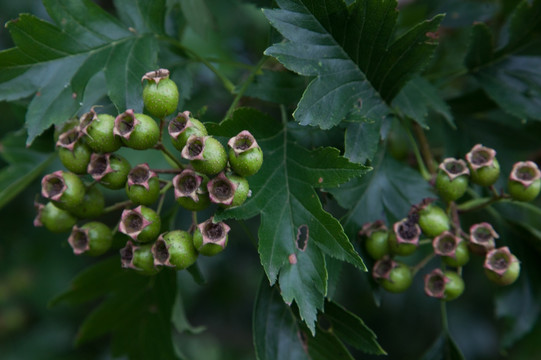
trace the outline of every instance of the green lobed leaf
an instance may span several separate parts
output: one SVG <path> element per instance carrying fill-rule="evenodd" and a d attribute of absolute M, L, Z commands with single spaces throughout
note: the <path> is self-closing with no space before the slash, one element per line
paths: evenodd
<path fill-rule="evenodd" d="M 212 29 L 214 25 L 212 15 L 207 5 L 205 0 L 174 0 L 179 3 L 183 14 L 186 20 L 189 25 L 197 34 L 203 38 L 206 38 L 210 29 Z"/>
<path fill-rule="evenodd" d="M 438 89 L 431 84 L 426 80 L 420 76 L 416 76 L 407 83 L 393 100 L 392 104 L 397 110 L 415 121 L 425 129 L 429 128 L 427 120 L 429 109 L 443 116 L 448 123 L 454 128 L 456 128 L 450 108 L 442 98 L 438 94 Z"/>
<path fill-rule="evenodd" d="M 82 105 L 88 83 L 96 74 L 103 72 L 107 79 L 107 87 L 101 87 L 101 97 L 107 93 L 119 112 L 131 107 L 138 112 L 142 111 L 141 89 L 140 80 L 143 74 L 156 66 L 158 48 L 155 33 L 163 33 L 164 1 L 137 0 L 133 1 L 119 0 L 115 2 L 125 25 L 90 0 L 44 0 L 44 4 L 55 25 L 23 13 L 17 20 L 8 22 L 7 27 L 17 47 L 0 52 L 0 99 L 9 101 L 32 96 L 26 116 L 26 125 L 28 132 L 28 144 L 52 124 L 58 124 L 77 114 Z"/>
<path fill-rule="evenodd" d="M 460 350 L 457 346 L 454 341 L 449 334 L 442 333 L 436 340 L 432 346 L 423 356 L 420 360 L 464 360 L 464 357 Z"/>
<path fill-rule="evenodd" d="M 296 360 L 309 359 L 302 345 L 296 318 L 291 309 L 283 303 L 279 290 L 276 286 L 270 287 L 266 281 L 261 281 L 255 302 L 253 316 L 253 338 L 256 355 L 258 360 L 273 360 L 277 359 L 290 360 Z"/>
<path fill-rule="evenodd" d="M 310 151 L 291 141 L 286 127 L 281 126 L 273 119 L 253 109 L 240 109 L 235 112 L 233 118 L 224 122 L 218 126 L 209 126 L 209 132 L 217 136 L 232 137 L 246 128 L 255 136 L 264 153 L 264 162 L 260 171 L 249 179 L 252 195 L 242 206 L 217 213 L 215 217 L 217 221 L 228 218 L 245 219 L 261 214 L 261 222 L 259 233 L 259 251 L 262 263 L 271 284 L 275 283 L 279 276 L 283 299 L 288 303 L 295 301 L 299 307 L 301 317 L 313 332 L 318 308 L 322 308 L 327 286 L 327 276 L 324 264 L 324 254 L 351 263 L 361 269 L 366 268 L 345 234 L 339 222 L 322 208 L 315 188 L 329 188 L 338 186 L 352 178 L 360 176 L 366 172 L 366 167 L 348 162 L 335 148 L 322 148 Z M 297 237 L 306 237 L 305 245 L 297 243 Z"/>
<path fill-rule="evenodd" d="M 301 97 L 305 87 L 305 79 L 297 75 L 287 71 L 263 71 L 262 74 L 255 76 L 253 81 L 248 87 L 244 93 L 245 96 L 254 97 L 266 101 L 282 104 L 290 104 L 297 103 Z"/>
<path fill-rule="evenodd" d="M 105 335 L 110 335 L 112 339 L 112 351 L 114 356 L 127 355 L 131 359 L 147 359 L 151 358 L 170 359 L 177 359 L 172 342 L 172 318 L 176 295 L 176 275 L 174 271 L 165 270 L 154 276 L 143 276 L 133 271 L 126 270 L 121 268 L 118 257 L 114 256 L 87 268 L 74 279 L 69 289 L 52 300 L 49 305 L 54 306 L 62 303 L 79 304 L 102 299 L 101 303 L 88 315 L 80 327 L 75 340 L 76 345 L 80 345 Z"/>
<path fill-rule="evenodd" d="M 471 44 L 465 60 L 465 64 L 488 96 L 506 112 L 522 120 L 541 120 L 539 109 L 541 105 L 541 57 L 529 55 L 524 49 L 541 41 L 541 0 L 535 0 L 531 3 L 524 0 L 517 5 L 510 17 L 508 43 L 497 51 L 493 46 L 493 37 L 488 27 L 482 23 L 473 25 Z"/>
<path fill-rule="evenodd" d="M 329 359 L 344 360 L 354 360 L 354 358 L 345 345 L 331 332 L 323 331 L 320 326 L 314 337 L 311 337 L 305 334 L 308 351 L 312 360 L 325 360 Z"/>
<path fill-rule="evenodd" d="M 365 121 L 363 122 L 351 122 L 346 126 L 345 141 L 345 152 L 344 156 L 354 163 L 364 163 L 368 160 L 372 159 L 376 153 L 380 142 L 380 133 L 382 122 L 380 121 Z"/>
<path fill-rule="evenodd" d="M 322 316 L 330 323 L 332 333 L 340 340 L 364 352 L 364 353 L 382 355 L 386 353 L 377 341 L 377 337 L 373 331 L 367 327 L 361 318 L 336 303 L 328 300 L 325 304 L 325 312 Z"/>
<path fill-rule="evenodd" d="M 346 232 L 350 237 L 355 236 L 364 223 L 382 219 L 386 219 L 388 225 L 407 216 L 411 206 L 420 202 L 425 197 L 435 197 L 429 185 L 418 172 L 403 164 L 380 152 L 375 159 L 373 172 L 361 178 L 357 178 L 338 188 L 329 190 L 341 206 L 350 211 L 340 220 Z"/>
<path fill-rule="evenodd" d="M 294 114 L 300 124 L 316 125 L 324 129 L 335 126 L 354 110 L 357 117 L 378 121 L 389 111 L 383 100 L 390 101 L 412 75 L 421 70 L 428 62 L 436 45 L 426 35 L 436 31 L 442 16 L 419 24 L 393 42 L 392 38 L 397 17 L 396 0 L 359 0 L 349 6 L 342 0 L 277 0 L 279 9 L 265 10 L 265 14 L 273 26 L 288 40 L 271 46 L 265 53 L 275 57 L 287 68 L 302 75 L 316 77 L 308 86 Z"/>
<path fill-rule="evenodd" d="M 8 134 L 0 141 L 0 156 L 9 164 L 0 170 L 0 210 L 31 184 L 52 162 L 56 157 L 56 153 L 43 153 L 25 147 L 24 134 L 20 132 Z"/>

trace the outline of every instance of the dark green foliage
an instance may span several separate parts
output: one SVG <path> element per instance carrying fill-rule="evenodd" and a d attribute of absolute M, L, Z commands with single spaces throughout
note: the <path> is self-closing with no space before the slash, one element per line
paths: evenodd
<path fill-rule="evenodd" d="M 515 358 L 533 358 L 539 354 L 540 274 L 537 260 L 541 254 L 540 197 L 527 196 L 525 203 L 507 184 L 509 172 L 516 161 L 541 162 L 541 0 L 417 0 L 412 2 L 391 0 L 113 0 L 44 0 L 41 8 L 36 2 L 0 0 L 0 20 L 8 30 L 0 34 L 0 321 L 0 347 L 6 359 L 87 359 L 117 357 L 133 359 L 324 359 L 404 359 L 443 360 Z M 100 161 L 85 175 L 88 152 L 75 170 L 85 189 L 101 194 L 73 205 L 66 224 L 33 228 L 34 201 L 41 203 L 39 177 L 63 168 L 54 147 L 59 133 L 75 126 L 93 108 L 104 121 L 82 137 L 93 152 L 112 159 L 112 169 L 100 180 Z M 365 223 L 380 220 L 390 229 L 399 219 L 417 223 L 411 206 L 432 197 L 445 224 L 437 232 L 425 231 L 411 255 L 393 258 L 406 281 L 401 284 L 371 277 L 375 260 L 385 261 L 388 245 L 383 240 L 376 251 L 359 240 L 359 231 Z M 468 264 L 433 256 L 432 237 L 445 228 L 467 241 L 470 225 L 488 221 L 497 231 L 496 248 L 508 247 L 520 262 L 520 274 L 509 287 L 496 287 L 483 273 L 483 256 L 472 252 Z M 145 163 L 158 174 L 148 206 L 154 221 L 151 234 L 129 241 L 143 270 L 123 269 L 118 252 L 128 244 L 127 229 L 116 231 L 122 211 L 137 207 L 124 192 L 130 165 Z M 445 158 L 463 159 L 476 143 L 497 150 L 498 173 L 489 180 L 464 182 L 460 197 L 438 194 L 437 165 Z M 52 234 L 45 229 L 66 231 L 73 224 L 82 228 L 91 216 L 115 233 L 106 260 L 73 255 L 65 234 Z M 422 292 L 423 275 L 443 266 L 462 275 L 465 291 L 454 301 L 442 305 Z M 178 88 L 165 112 L 143 105 L 143 74 L 165 68 Z M 189 261 L 174 260 L 185 271 L 155 264 L 151 250 L 159 235 L 181 230 L 189 233 L 180 247 L 189 251 Z M 206 185 L 222 172 L 244 175 L 242 198 L 229 208 L 210 203 Z M 227 245 L 197 254 L 186 241 L 205 220 L 227 223 Z M 150 122 L 152 137 L 145 129 L 128 149 L 110 131 L 113 119 L 129 109 Z M 253 134 L 261 149 L 249 170 L 226 159 L 227 140 L 245 130 Z M 207 169 L 180 156 L 190 135 L 209 136 L 220 161 Z M 206 173 L 198 191 L 199 204 L 190 197 L 175 199 L 173 178 L 190 167 Z M 179 120 L 191 120 L 196 126 L 176 138 L 182 127 Z M 45 303 L 68 286 L 50 305 L 70 305 L 45 309 Z"/>

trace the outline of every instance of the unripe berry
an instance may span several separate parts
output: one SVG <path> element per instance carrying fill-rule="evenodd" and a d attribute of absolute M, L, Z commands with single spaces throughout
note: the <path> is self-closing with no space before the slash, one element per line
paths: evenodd
<path fill-rule="evenodd" d="M 192 235 L 185 231 L 175 230 L 160 235 L 152 247 L 152 251 L 154 258 L 154 264 L 157 266 L 166 266 L 173 267 L 179 270 L 187 268 L 196 262 L 198 255 L 197 251 L 194 246 Z"/>
<path fill-rule="evenodd" d="M 448 217 L 444 210 L 437 206 L 429 203 L 421 206 L 418 211 L 419 217 L 419 225 L 426 236 L 430 237 L 434 237 L 439 235 L 445 231 L 448 231 L 450 228 L 450 222 Z"/>
<path fill-rule="evenodd" d="M 222 222 L 214 223 L 212 217 L 206 221 L 198 225 L 193 235 L 193 239 L 194 245 L 200 254 L 207 256 L 213 256 L 223 251 L 227 245 L 228 239 L 228 232 L 230 231 L 230 227 L 226 224 Z"/>
<path fill-rule="evenodd" d="M 57 142 L 61 134 L 62 134 L 70 130 L 78 127 L 79 125 L 79 120 L 76 118 L 70 118 L 70 119 L 63 123 L 59 125 L 55 125 L 55 129 L 54 131 L 53 138 L 55 143 Z"/>
<path fill-rule="evenodd" d="M 492 226 L 492 225 L 486 222 L 482 222 L 484 223 L 475 224 L 470 227 L 469 245 L 472 251 L 477 254 L 485 254 L 491 250 L 495 248 L 495 239 L 499 238 L 499 236 Z"/>
<path fill-rule="evenodd" d="M 156 117 L 161 118 L 173 113 L 177 108 L 179 98 L 179 94 L 177 86 L 169 77 L 169 70 L 165 69 L 159 69 L 159 70 L 146 73 L 142 78 L 142 83 L 146 80 L 148 81 L 144 86 L 142 95 L 145 108 L 152 115 Z"/>
<path fill-rule="evenodd" d="M 372 259 L 378 260 L 382 258 L 390 253 L 389 238 L 389 232 L 383 221 L 379 220 L 372 223 L 366 223 L 363 227 L 359 232 L 359 236 L 365 236 L 365 248 L 367 252 Z"/>
<path fill-rule="evenodd" d="M 246 177 L 253 175 L 258 172 L 262 165 L 263 161 L 263 153 L 257 142 L 250 132 L 245 130 L 229 140 L 228 144 L 230 148 L 229 153 L 229 163 L 234 172 L 241 176 Z"/>
<path fill-rule="evenodd" d="M 123 211 L 119 225 L 119 231 L 127 235 L 137 242 L 150 242 L 155 240 L 160 232 L 161 224 L 161 218 L 155 211 L 147 207 L 141 205 L 134 209 L 127 209 Z"/>
<path fill-rule="evenodd" d="M 103 212 L 105 205 L 105 200 L 103 194 L 97 186 L 92 186 L 86 189 L 84 197 L 80 205 L 72 209 L 71 208 L 71 213 L 79 218 L 83 219 L 94 218 L 100 216 Z"/>
<path fill-rule="evenodd" d="M 44 176 L 41 183 L 42 187 L 41 193 L 43 197 L 53 201 L 57 207 L 69 211 L 80 205 L 84 197 L 85 189 L 83 182 L 75 174 L 59 170 L 51 174 Z"/>
<path fill-rule="evenodd" d="M 452 158 L 446 158 L 439 166 L 439 171 L 436 177 L 435 185 L 439 195 L 446 201 L 453 201 L 458 199 L 463 196 L 467 189 L 469 177 L 469 170 L 466 164 L 463 160 L 459 160 Z"/>
<path fill-rule="evenodd" d="M 83 114 L 81 117 L 79 126 L 81 131 L 85 136 L 86 143 L 94 152 L 101 153 L 111 153 L 117 151 L 122 145 L 121 139 L 113 133 L 115 122 L 115 118 L 108 114 L 103 114 L 97 115 L 93 108 L 87 113 Z"/>
<path fill-rule="evenodd" d="M 160 187 L 158 175 L 149 168 L 148 164 L 144 163 L 132 168 L 128 175 L 126 186 L 126 192 L 128 197 L 134 204 L 141 205 L 150 205 L 156 201 L 160 194 Z"/>
<path fill-rule="evenodd" d="M 496 150 L 477 144 L 472 149 L 470 152 L 466 154 L 466 158 L 470 171 L 471 181 L 482 186 L 491 186 L 496 182 L 500 174 L 500 168 L 499 163 L 496 158 Z"/>
<path fill-rule="evenodd" d="M 73 250 L 74 254 L 78 255 L 85 253 L 92 256 L 97 256 L 103 254 L 111 247 L 113 238 L 111 229 L 106 225 L 100 222 L 90 222 L 80 227 L 74 226 L 70 236 L 69 235 L 68 242 Z"/>
<path fill-rule="evenodd" d="M 53 202 L 49 202 L 45 205 L 37 203 L 35 205 L 38 213 L 33 223 L 35 227 L 43 226 L 50 231 L 56 233 L 65 232 L 70 231 L 77 221 L 76 217 L 69 212 L 65 210 L 59 208 L 55 206 Z"/>
<path fill-rule="evenodd" d="M 70 171 L 77 174 L 85 174 L 92 153 L 89 147 L 85 143 L 79 132 L 78 128 L 74 128 L 60 135 L 56 145 L 59 157 L 63 165 Z"/>
<path fill-rule="evenodd" d="M 374 279 L 386 290 L 393 293 L 399 293 L 404 291 L 411 286 L 413 278 L 411 270 L 408 266 L 400 262 L 395 261 L 387 257 L 375 262 L 372 272 Z"/>
<path fill-rule="evenodd" d="M 389 244 L 391 252 L 396 255 L 406 256 L 412 254 L 419 247 L 419 239 L 421 232 L 419 225 L 415 221 L 415 216 L 411 216 L 396 223 L 393 226 L 393 231 L 389 235 Z"/>
<path fill-rule="evenodd" d="M 151 250 L 152 244 L 134 245 L 132 241 L 128 241 L 125 247 L 120 250 L 122 267 L 136 270 L 139 273 L 143 275 L 154 275 L 158 273 L 160 269 L 154 265 L 154 260 L 153 255 Z"/>
<path fill-rule="evenodd" d="M 448 265 L 455 267 L 460 267 L 466 264 L 469 260 L 469 252 L 467 243 L 460 238 L 447 231 L 434 238 L 433 243 L 434 254 L 441 256 L 443 261 Z"/>
<path fill-rule="evenodd" d="M 193 168 L 197 171 L 207 175 L 215 175 L 222 171 L 225 167 L 228 159 L 225 150 L 219 141 L 209 136 L 203 136 L 203 137 L 191 135 L 181 153 L 183 158 L 189 160 Z"/>
<path fill-rule="evenodd" d="M 115 154 L 95 154 L 92 155 L 88 168 L 88 173 L 97 181 L 102 185 L 110 189 L 118 189 L 123 188 L 127 180 L 128 174 L 131 168 L 129 162 L 122 156 Z"/>
<path fill-rule="evenodd" d="M 513 199 L 520 201 L 531 201 L 539 195 L 541 188 L 541 171 L 538 169 L 537 164 L 531 161 L 526 161 L 524 162 L 519 162 L 515 163 L 509 177 L 508 186 L 509 193 Z"/>
<path fill-rule="evenodd" d="M 439 269 L 435 269 L 430 273 L 425 276 L 425 286 L 424 288 L 426 295 L 447 301 L 455 299 L 463 293 L 464 289 L 464 281 L 456 272 L 450 271 L 443 271 Z"/>
<path fill-rule="evenodd" d="M 484 265 L 485 273 L 489 280 L 499 285 L 508 285 L 516 281 L 520 273 L 520 263 L 516 257 L 510 252 L 508 247 L 502 247 L 489 251 L 486 255 Z"/>
<path fill-rule="evenodd" d="M 132 109 L 128 109 L 123 113 L 117 116 L 115 120 L 115 125 L 113 131 L 114 134 L 120 137 L 124 145 L 137 150 L 143 150 L 151 148 L 155 146 L 159 139 L 160 130 L 155 120 L 144 114 L 135 114 Z"/>
<path fill-rule="evenodd" d="M 199 211 L 204 209 L 210 205 L 210 200 L 207 188 L 208 178 L 198 174 L 191 169 L 184 169 L 181 173 L 175 176 L 172 181 L 173 182 L 175 197 L 176 201 L 184 208 L 191 211 Z"/>
<path fill-rule="evenodd" d="M 168 126 L 168 131 L 171 138 L 172 143 L 178 151 L 182 151 L 188 140 L 190 136 L 194 135 L 202 137 L 208 135 L 207 129 L 205 127 L 200 121 L 191 117 L 191 113 L 189 111 L 185 111 L 178 114 L 175 118 L 171 120 Z"/>
<path fill-rule="evenodd" d="M 209 195 L 211 202 L 218 204 L 223 207 L 234 207 L 243 204 L 249 195 L 249 184 L 245 178 L 229 173 L 227 175 L 223 172 L 216 177 L 209 181 L 207 185 Z"/>

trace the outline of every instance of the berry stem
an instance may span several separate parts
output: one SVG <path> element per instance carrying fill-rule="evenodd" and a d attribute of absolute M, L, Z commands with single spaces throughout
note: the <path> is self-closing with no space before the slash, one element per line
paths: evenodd
<path fill-rule="evenodd" d="M 473 199 L 463 203 L 457 206 L 457 210 L 462 213 L 467 212 L 479 210 L 484 208 L 492 204 L 502 200 L 507 199 L 510 197 L 508 194 L 496 194 L 491 197 L 479 198 Z"/>
<path fill-rule="evenodd" d="M 230 118 L 237 106 L 239 101 L 243 97 L 245 92 L 257 73 L 261 70 L 261 68 L 267 59 L 264 55 L 254 67 L 242 85 L 240 89 L 235 97 L 224 118 L 222 121 Z"/>
<path fill-rule="evenodd" d="M 176 160 L 175 156 L 161 143 L 158 143 L 155 147 L 155 149 L 159 150 L 177 166 L 177 168 L 182 169 L 185 167 L 180 162 L 177 158 Z"/>
<path fill-rule="evenodd" d="M 193 233 L 197 227 L 198 223 L 197 217 L 197 213 L 196 211 L 192 211 L 192 223 L 188 232 Z"/>
<path fill-rule="evenodd" d="M 419 170 L 423 178 L 427 181 L 429 181 L 432 177 L 430 173 L 427 169 L 425 165 L 422 157 L 414 137 L 413 136 L 407 124 L 404 124 L 404 128 L 405 128 L 409 139 L 413 149 L 414 155 L 418 164 Z"/>
<path fill-rule="evenodd" d="M 206 281 L 199 267 L 197 262 L 187 268 L 187 270 L 191 275 L 193 277 L 194 281 L 200 285 L 205 285 Z"/>
<path fill-rule="evenodd" d="M 183 170 L 181 169 L 150 169 L 150 171 L 157 173 L 173 174 L 177 174 L 181 172 Z"/>
<path fill-rule="evenodd" d="M 172 183 L 173 182 L 168 182 L 160 191 L 161 196 L 160 197 L 158 205 L 156 212 L 159 215 L 163 206 L 165 196 L 168 190 L 173 186 Z"/>
<path fill-rule="evenodd" d="M 437 170 L 434 164 L 433 158 L 427 138 L 423 130 L 417 123 L 413 123 L 412 126 L 414 133 L 420 144 L 420 150 L 427 168 L 430 174 L 435 175 Z"/>
<path fill-rule="evenodd" d="M 203 64 L 210 70 L 219 78 L 223 85 L 230 93 L 234 94 L 235 85 L 223 74 L 215 67 L 212 64 L 212 63 L 198 54 L 193 50 L 185 46 L 181 43 L 175 39 L 169 36 L 159 35 L 158 39 L 165 41 L 184 52 L 193 59 Z"/>
<path fill-rule="evenodd" d="M 431 252 L 417 264 L 411 268 L 412 272 L 412 276 L 416 276 L 414 275 L 425 266 L 436 256 L 434 252 Z"/>
<path fill-rule="evenodd" d="M 133 204 L 131 200 L 127 200 L 125 201 L 119 202 L 107 207 L 103 210 L 103 213 L 107 213 L 115 211 L 121 209 L 125 208 Z"/>
<path fill-rule="evenodd" d="M 440 306 L 442 323 L 442 327 L 443 331 L 447 334 L 449 334 L 448 320 L 447 316 L 446 303 L 444 300 L 440 300 Z"/>

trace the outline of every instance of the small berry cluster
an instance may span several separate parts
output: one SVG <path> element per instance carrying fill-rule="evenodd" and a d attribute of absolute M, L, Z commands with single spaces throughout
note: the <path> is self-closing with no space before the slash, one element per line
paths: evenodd
<path fill-rule="evenodd" d="M 59 132 L 57 146 L 59 158 L 68 171 L 59 170 L 43 177 L 41 195 L 50 202 L 36 205 L 38 214 L 34 222 L 35 226 L 43 226 L 53 232 L 71 232 L 68 241 L 75 254 L 101 255 L 111 248 L 114 234 L 117 230 L 128 237 L 125 247 L 120 250 L 122 267 L 135 269 L 144 274 L 156 274 L 163 266 L 184 269 L 195 263 L 199 254 L 210 256 L 216 255 L 226 247 L 230 228 L 224 222 L 214 223 L 213 217 L 199 224 L 195 222 L 188 231 L 174 230 L 162 233 L 162 222 L 159 214 L 167 191 L 173 187 L 176 202 L 185 209 L 195 212 L 206 209 L 212 202 L 222 207 L 240 206 L 251 195 L 247 178 L 256 173 L 262 165 L 263 154 L 254 137 L 246 129 L 228 141 L 229 153 L 220 142 L 208 134 L 205 126 L 185 110 L 169 121 L 168 130 L 173 145 L 188 164 L 183 163 L 164 147 L 161 140 L 166 117 L 176 111 L 179 94 L 176 84 L 170 79 L 168 70 L 161 69 L 143 75 L 143 102 L 148 115 L 135 112 L 129 109 L 115 117 L 107 114 L 97 114 L 93 108 L 77 120 L 66 124 Z M 147 163 L 131 166 L 127 159 L 115 152 L 123 146 L 138 150 L 155 149 L 163 151 L 177 167 L 172 169 L 151 169 Z M 91 221 L 79 226 L 77 221 L 96 218 L 114 210 L 123 210 L 117 226 L 114 230 L 102 222 Z M 99 186 L 114 190 L 124 189 L 128 200 L 106 207 L 104 197 Z M 175 174 L 171 180 L 162 179 L 158 174 Z M 156 211 L 150 207 L 158 201 Z M 160 119 L 159 126 L 152 116 Z"/>
<path fill-rule="evenodd" d="M 435 204 L 433 199 L 426 199 L 420 204 L 412 206 L 409 215 L 404 219 L 395 223 L 390 231 L 382 220 L 365 224 L 358 233 L 364 240 L 364 246 L 367 253 L 375 262 L 372 272 L 374 279 L 386 290 L 392 292 L 403 292 L 411 285 L 415 273 L 436 256 L 441 257 L 442 267 L 433 270 L 425 276 L 425 293 L 429 296 L 449 301 L 461 295 L 464 290 L 464 282 L 462 278 L 462 267 L 468 263 L 471 253 L 484 256 L 484 270 L 488 279 L 500 285 L 509 285 L 517 279 L 520 273 L 520 263 L 507 246 L 496 247 L 496 240 L 499 236 L 490 223 L 484 222 L 470 226 L 469 233 L 464 232 L 460 225 L 459 210 L 471 210 L 466 206 L 458 205 L 454 202 L 464 195 L 470 182 L 491 188 L 493 197 L 484 202 L 478 202 L 477 205 L 485 206 L 501 199 L 508 198 L 519 201 L 531 201 L 540 193 L 541 173 L 536 164 L 530 161 L 516 163 L 508 179 L 509 194 L 499 193 L 493 187 L 500 174 L 500 169 L 494 150 L 478 144 L 466 155 L 466 161 L 448 158 L 441 163 L 434 182 L 436 190 L 440 197 L 447 205 L 447 212 Z M 413 254 L 421 244 L 431 243 L 433 251 L 422 261 L 412 268 L 394 257 L 398 256 L 407 256 Z M 427 239 L 420 240 L 423 234 Z"/>

